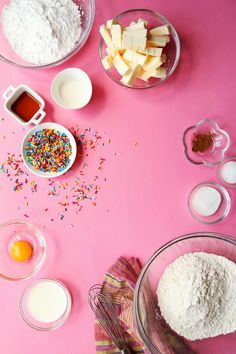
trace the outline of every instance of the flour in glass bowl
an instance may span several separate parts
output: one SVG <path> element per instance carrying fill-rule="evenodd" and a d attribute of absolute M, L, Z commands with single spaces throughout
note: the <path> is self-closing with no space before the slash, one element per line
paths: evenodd
<path fill-rule="evenodd" d="M 192 340 L 207 338 L 229 333 L 236 331 L 236 264 L 224 257 L 203 252 L 195 252 L 186 254 L 178 258 L 165 269 L 160 279 L 157 290 L 158 302 L 162 316 L 174 331 L 187 339 Z"/>
<path fill-rule="evenodd" d="M 51 63 L 61 59 L 73 49 L 81 34 L 81 13 L 77 5 L 71 0 L 10 0 L 8 4 L 3 8 L 2 17 L 2 22 L 3 32 L 13 50 L 24 60 L 31 63 L 39 65 L 43 65 Z"/>

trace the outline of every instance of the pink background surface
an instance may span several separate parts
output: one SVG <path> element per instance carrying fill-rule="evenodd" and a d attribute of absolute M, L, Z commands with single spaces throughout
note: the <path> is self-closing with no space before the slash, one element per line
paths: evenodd
<path fill-rule="evenodd" d="M 103 169 L 99 174 L 99 184 L 101 188 L 96 201 L 97 205 L 86 204 L 81 212 L 76 214 L 73 208 L 69 209 L 62 221 L 58 215 L 58 201 L 47 196 L 48 183 L 36 177 L 28 176 L 38 184 L 38 192 L 32 193 L 24 185 L 22 191 L 17 193 L 12 190 L 12 182 L 0 173 L 0 222 L 16 218 L 31 221 L 43 228 L 48 247 L 48 255 L 45 265 L 35 278 L 44 277 L 58 278 L 67 284 L 73 296 L 73 313 L 64 326 L 54 332 L 42 333 L 33 330 L 21 320 L 18 310 L 18 302 L 21 291 L 32 281 L 10 282 L 0 279 L 1 302 L 0 349 L 1 354 L 21 354 L 26 353 L 43 354 L 95 354 L 93 332 L 93 316 L 87 304 L 87 290 L 94 283 L 102 281 L 104 272 L 118 256 L 138 256 L 144 263 L 158 247 L 177 236 L 194 231 L 214 231 L 235 235 L 236 218 L 235 205 L 235 193 L 230 192 L 232 197 L 232 210 L 226 220 L 213 226 L 202 225 L 193 219 L 188 211 L 187 200 L 190 190 L 198 183 L 205 180 L 216 180 L 216 169 L 193 165 L 185 159 L 181 138 L 185 128 L 206 117 L 214 119 L 229 132 L 232 140 L 231 152 L 236 153 L 235 104 L 236 4 L 235 0 L 177 1 L 132 0 L 128 1 L 98 0 L 96 4 L 96 17 L 90 37 L 83 50 L 64 65 L 53 69 L 40 71 L 24 70 L 0 62 L 1 94 L 9 84 L 17 85 L 23 83 L 28 84 L 46 99 L 47 121 L 54 121 L 69 127 L 77 125 L 83 130 L 89 127 L 103 135 L 106 144 L 84 160 L 92 170 L 101 158 L 106 158 Z M 172 22 L 180 36 L 182 49 L 180 63 L 172 78 L 163 87 L 142 91 L 126 89 L 112 82 L 104 72 L 98 58 L 98 27 L 108 19 L 129 8 L 145 7 L 160 12 Z M 78 67 L 90 74 L 94 87 L 94 93 L 91 103 L 81 111 L 68 112 L 56 106 L 50 96 L 50 83 L 55 74 L 65 67 Z M 0 108 L 0 113 L 4 120 L 0 121 L 1 163 L 5 160 L 8 152 L 18 154 L 21 140 L 26 131 Z M 64 175 L 59 181 L 66 182 L 69 177 Z M 24 203 L 27 197 L 28 206 Z M 76 167 L 72 173 L 76 174 Z"/>

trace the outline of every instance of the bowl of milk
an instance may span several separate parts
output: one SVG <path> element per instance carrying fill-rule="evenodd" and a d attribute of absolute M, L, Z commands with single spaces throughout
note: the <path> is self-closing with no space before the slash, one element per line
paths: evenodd
<path fill-rule="evenodd" d="M 63 108 L 72 110 L 84 108 L 89 102 L 91 98 L 92 94 L 92 85 L 91 81 L 89 77 L 83 70 L 76 68 L 68 68 L 58 73 L 53 80 L 51 86 L 51 94 L 54 100 L 57 104 Z"/>

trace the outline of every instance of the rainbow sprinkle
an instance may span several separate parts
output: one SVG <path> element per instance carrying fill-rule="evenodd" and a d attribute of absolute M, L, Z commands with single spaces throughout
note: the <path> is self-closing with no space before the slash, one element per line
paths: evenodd
<path fill-rule="evenodd" d="M 25 155 L 28 162 L 37 170 L 43 172 L 47 172 L 54 173 L 63 171 L 68 165 L 70 161 L 70 157 L 72 152 L 72 148 L 69 139 L 66 134 L 55 130 L 56 129 L 43 129 L 36 132 L 30 137 L 25 145 Z"/>
<path fill-rule="evenodd" d="M 99 196 L 107 183 L 107 179 L 104 174 L 109 160 L 112 155 L 111 149 L 111 140 L 105 131 L 101 133 L 89 127 L 82 129 L 77 125 L 69 129 L 77 142 L 79 163 L 75 165 L 64 175 L 56 179 L 44 179 L 34 176 L 28 172 L 23 163 L 22 156 L 7 152 L 0 166 L 0 177 L 8 179 L 10 188 L 15 192 L 22 196 L 21 204 L 16 206 L 22 215 L 26 218 L 31 217 L 32 205 L 38 197 L 43 198 L 45 203 L 41 210 L 46 214 L 49 221 L 54 223 L 57 219 L 64 220 L 73 215 L 77 215 L 86 210 L 87 206 L 97 207 L 99 200 Z M 75 223 L 69 223 L 70 228 L 75 227 Z M 104 150 L 104 146 L 109 146 L 109 151 Z M 2 149 L 0 157 L 5 154 Z M 107 208 L 107 212 L 111 211 Z"/>

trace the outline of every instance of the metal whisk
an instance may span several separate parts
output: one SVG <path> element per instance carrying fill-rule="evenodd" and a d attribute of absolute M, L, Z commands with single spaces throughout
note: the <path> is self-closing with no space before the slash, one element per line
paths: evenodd
<path fill-rule="evenodd" d="M 88 295 L 88 299 L 90 306 L 94 313 L 96 318 L 106 332 L 111 338 L 114 343 L 118 348 L 121 352 L 121 354 L 132 354 L 126 343 L 123 329 L 118 318 L 113 304 L 111 295 L 103 289 L 101 285 L 94 285 L 89 291 Z"/>

